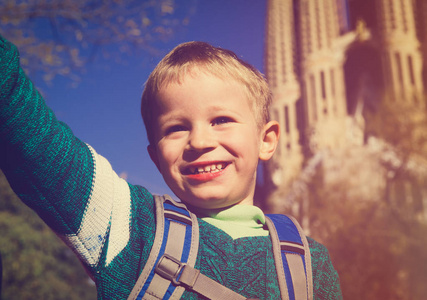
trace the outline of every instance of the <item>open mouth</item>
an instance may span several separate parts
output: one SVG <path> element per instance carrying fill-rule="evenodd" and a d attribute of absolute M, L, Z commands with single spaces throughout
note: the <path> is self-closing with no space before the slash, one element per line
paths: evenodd
<path fill-rule="evenodd" d="M 198 174 L 213 173 L 219 172 L 226 168 L 228 164 L 228 163 L 223 162 L 221 163 L 216 163 L 210 164 L 203 166 L 192 166 L 188 167 L 185 171 L 185 174 L 190 175 Z"/>

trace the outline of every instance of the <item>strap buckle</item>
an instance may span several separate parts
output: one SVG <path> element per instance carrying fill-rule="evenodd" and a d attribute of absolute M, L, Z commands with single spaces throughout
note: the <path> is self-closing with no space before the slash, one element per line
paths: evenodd
<path fill-rule="evenodd" d="M 171 281 L 176 285 L 180 285 L 181 283 L 178 279 L 179 275 L 180 275 L 182 270 L 187 264 L 180 261 L 174 257 L 170 255 L 166 254 L 163 254 L 156 266 L 155 268 L 155 272 L 166 279 Z"/>

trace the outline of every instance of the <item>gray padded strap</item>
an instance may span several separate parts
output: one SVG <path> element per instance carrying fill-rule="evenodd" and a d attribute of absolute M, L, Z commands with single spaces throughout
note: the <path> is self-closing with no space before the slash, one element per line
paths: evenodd
<path fill-rule="evenodd" d="M 290 216 L 287 216 L 291 219 L 298 230 L 299 233 L 304 247 L 305 253 L 304 257 L 305 261 L 305 266 L 306 270 L 305 271 L 307 275 L 306 276 L 307 295 L 305 299 L 312 300 L 313 300 L 313 286 L 312 271 L 311 256 L 309 246 L 306 235 L 304 233 L 302 228 L 296 219 Z"/>
<path fill-rule="evenodd" d="M 138 296 L 152 270 L 156 268 L 155 264 L 158 258 L 163 239 L 165 227 L 165 222 L 164 215 L 165 215 L 163 203 L 166 199 L 171 202 L 177 207 L 186 208 L 183 204 L 175 201 L 167 195 L 162 196 L 154 195 L 156 211 L 156 230 L 153 245 L 148 260 L 133 289 L 127 300 L 135 300 Z M 169 238 L 166 245 L 165 254 L 175 257 L 181 257 L 183 247 L 185 232 L 185 227 L 176 222 L 171 222 L 171 225 L 169 229 L 169 237 L 175 237 L 173 238 Z M 170 281 L 157 274 L 155 274 L 148 288 L 143 297 L 143 299 L 151 300 L 152 299 L 162 299 L 165 291 L 170 284 Z M 197 256 L 199 237 L 199 231 L 197 218 L 194 214 L 190 213 L 192 225 L 192 233 L 191 246 L 187 264 L 194 267 Z M 180 299 L 185 289 L 184 287 L 178 286 L 169 299 Z"/>
<path fill-rule="evenodd" d="M 185 232 L 186 228 L 185 226 L 175 222 L 171 222 L 169 229 L 169 236 L 172 238 L 168 238 L 165 249 L 165 253 L 175 258 L 181 257 L 185 238 Z M 157 297 L 157 299 L 162 299 L 166 292 L 170 284 L 170 281 L 157 274 L 155 274 L 151 283 L 146 292 L 143 299 L 146 299 L 146 296 L 151 295 Z M 180 287 L 177 289 L 182 290 L 181 295 L 184 288 Z"/>
<path fill-rule="evenodd" d="M 292 254 L 286 254 L 286 256 L 290 271 L 292 279 L 295 298 L 295 300 L 308 300 L 307 296 L 306 277 L 303 260 L 300 255 Z"/>
<path fill-rule="evenodd" d="M 297 221 L 293 217 L 287 216 L 291 219 L 298 231 L 303 245 L 305 255 L 304 256 L 304 263 L 300 255 L 298 255 L 289 253 L 285 254 L 291 274 L 295 299 L 296 300 L 313 300 L 312 270 L 311 261 L 311 255 L 307 239 L 302 229 Z M 266 224 L 270 232 L 273 248 L 273 254 L 278 277 L 280 291 L 282 300 L 289 300 L 288 288 L 286 284 L 286 279 L 284 271 L 280 243 L 276 229 L 272 221 L 266 216 Z"/>
<path fill-rule="evenodd" d="M 137 282 L 127 300 L 135 300 L 137 297 L 148 277 L 152 269 L 153 269 L 159 253 L 163 238 L 164 230 L 164 220 L 163 216 L 164 212 L 162 200 L 159 196 L 155 195 L 154 197 L 155 201 L 156 219 L 156 229 L 155 236 L 152 248 L 149 257 L 145 266 L 142 272 L 139 277 Z"/>
<path fill-rule="evenodd" d="M 266 224 L 268 228 L 271 238 L 272 242 L 273 254 L 276 269 L 278 277 L 278 281 L 281 297 L 282 300 L 289 300 L 288 289 L 286 283 L 286 279 L 283 267 L 283 263 L 282 259 L 280 243 L 276 229 L 272 221 L 266 216 Z"/>
<path fill-rule="evenodd" d="M 210 299 L 223 299 L 238 300 L 242 300 L 246 299 L 246 298 L 222 285 L 208 277 L 202 274 L 197 270 L 191 268 L 187 266 L 188 267 L 184 267 L 183 276 L 186 271 L 191 274 L 186 275 L 188 278 L 185 278 L 189 284 L 193 284 L 192 290 L 203 295 L 204 296 Z"/>
<path fill-rule="evenodd" d="M 156 268 L 156 272 L 171 281 L 178 285 L 181 285 L 209 299 L 245 300 L 246 298 L 208 277 L 200 273 L 200 271 L 188 265 L 182 263 L 170 256 L 164 254 Z"/>

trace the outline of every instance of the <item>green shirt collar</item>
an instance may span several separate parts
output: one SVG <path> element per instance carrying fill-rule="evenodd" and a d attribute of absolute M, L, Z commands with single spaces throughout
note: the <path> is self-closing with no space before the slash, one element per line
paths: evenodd
<path fill-rule="evenodd" d="M 196 213 L 202 220 L 220 229 L 229 235 L 234 239 L 245 237 L 258 236 L 268 236 L 268 230 L 264 229 L 265 220 L 265 216 L 261 209 L 255 206 L 247 205 L 235 205 L 223 210 L 198 210 Z"/>

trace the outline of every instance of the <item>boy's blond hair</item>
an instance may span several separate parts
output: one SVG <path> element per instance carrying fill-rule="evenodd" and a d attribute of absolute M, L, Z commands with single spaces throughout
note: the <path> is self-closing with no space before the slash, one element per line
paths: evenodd
<path fill-rule="evenodd" d="M 142 117 L 145 125 L 149 142 L 151 145 L 155 145 L 155 141 L 153 123 L 153 110 L 157 95 L 161 88 L 171 83 L 181 83 L 184 77 L 194 70 L 204 72 L 215 76 L 222 79 L 231 78 L 244 85 L 249 101 L 253 102 L 253 109 L 258 127 L 260 127 L 269 121 L 269 107 L 272 98 L 270 89 L 263 75 L 255 68 L 249 64 L 238 58 L 236 54 L 232 51 L 216 47 L 204 42 L 187 42 L 177 46 L 162 59 L 150 75 L 147 81 L 142 95 L 141 108 Z"/>

